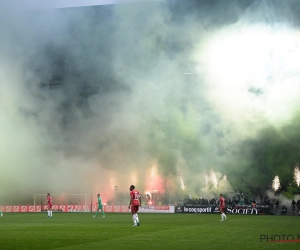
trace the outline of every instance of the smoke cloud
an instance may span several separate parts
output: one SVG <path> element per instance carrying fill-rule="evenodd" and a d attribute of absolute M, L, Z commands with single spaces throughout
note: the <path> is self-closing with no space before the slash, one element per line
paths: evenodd
<path fill-rule="evenodd" d="M 299 159 L 299 135 L 300 49 L 299 13 L 300 5 L 296 0 L 254 1 L 219 0 L 147 1 L 108 5 L 52 9 L 48 7 L 24 10 L 12 2 L 0 11 L 0 119 L 1 123 L 0 136 L 0 203 L 29 201 L 34 193 L 100 193 L 104 200 L 112 199 L 115 185 L 122 192 L 127 192 L 129 185 L 134 184 L 142 192 L 156 190 L 200 197 L 239 190 L 252 195 L 259 195 L 269 189 L 275 174 L 280 177 L 282 191 L 291 196 L 299 192 L 293 180 L 293 170 Z M 215 172 L 219 182 L 217 190 L 212 183 L 206 186 L 204 173 Z"/>

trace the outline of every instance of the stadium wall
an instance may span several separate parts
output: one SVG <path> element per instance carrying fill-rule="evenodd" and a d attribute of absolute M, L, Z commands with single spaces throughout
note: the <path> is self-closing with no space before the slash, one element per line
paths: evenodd
<path fill-rule="evenodd" d="M 200 214 L 205 213 L 220 213 L 218 206 L 161 206 L 147 205 L 143 205 L 138 212 L 143 213 L 196 213 Z M 259 206 L 254 208 L 247 206 L 239 206 L 235 207 L 226 207 L 226 214 L 252 215 L 274 215 L 272 209 L 268 206 Z M 36 206 L 30 205 L 18 205 L 14 206 L 0 206 L 0 211 L 5 212 L 42 212 L 47 211 L 47 205 L 40 205 Z M 97 206 L 73 205 L 61 204 L 63 205 L 53 205 L 53 211 L 60 212 L 96 212 Z M 127 205 L 104 205 L 104 211 L 108 213 L 120 213 L 124 212 L 125 213 L 130 212 Z"/>

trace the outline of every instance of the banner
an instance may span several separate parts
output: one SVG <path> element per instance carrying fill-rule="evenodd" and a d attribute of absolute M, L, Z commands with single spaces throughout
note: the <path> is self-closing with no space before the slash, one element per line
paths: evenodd
<path fill-rule="evenodd" d="M 139 213 L 174 213 L 174 206 L 158 206 L 144 205 L 139 208 Z M 128 206 L 124 206 L 120 205 L 118 206 L 110 205 L 106 205 L 108 206 L 104 206 L 104 211 L 107 212 L 131 212 L 128 208 Z M 96 205 L 93 209 L 93 211 L 96 211 L 97 208 Z"/>
<path fill-rule="evenodd" d="M 5 212 L 41 212 L 49 210 L 47 205 L 40 205 L 36 206 L 30 205 L 19 205 L 15 206 L 0 206 L 0 211 Z M 90 206 L 78 205 L 53 205 L 52 208 L 53 211 L 66 212 L 89 212 L 90 210 Z"/>
<path fill-rule="evenodd" d="M 5 212 L 43 212 L 48 210 L 48 206 L 46 205 L 41 205 L 35 206 L 31 205 L 21 206 L 23 205 L 19 205 L 17 206 L 0 206 L 0 211 Z M 98 206 L 94 206 L 76 205 L 53 205 L 51 209 L 55 212 L 96 212 Z M 174 206 L 162 206 L 142 205 L 144 206 L 140 207 L 139 212 L 144 213 L 174 213 Z M 129 210 L 127 205 L 107 205 L 103 206 L 105 212 L 112 213 L 130 213 L 131 211 Z"/>
<path fill-rule="evenodd" d="M 244 215 L 248 214 L 253 215 L 274 215 L 274 214 L 269 206 L 258 206 L 253 208 L 250 206 L 238 206 L 234 207 L 229 207 L 226 209 L 228 214 L 244 214 Z"/>
<path fill-rule="evenodd" d="M 217 213 L 220 212 L 216 210 L 216 206 L 175 206 L 175 213 Z"/>
<path fill-rule="evenodd" d="M 228 206 L 230 207 L 226 207 L 226 213 L 229 214 L 238 214 L 247 215 L 245 214 L 252 215 L 274 215 L 269 206 L 258 206 L 254 208 L 250 206 L 238 206 L 234 207 Z M 175 209 L 175 213 L 200 213 L 198 214 L 205 213 L 220 213 L 219 208 L 219 207 L 215 205 L 213 206 L 176 206 Z"/>
<path fill-rule="evenodd" d="M 146 205 L 142 206 L 139 210 L 139 212 L 146 213 L 174 213 L 174 206 L 157 206 Z"/>

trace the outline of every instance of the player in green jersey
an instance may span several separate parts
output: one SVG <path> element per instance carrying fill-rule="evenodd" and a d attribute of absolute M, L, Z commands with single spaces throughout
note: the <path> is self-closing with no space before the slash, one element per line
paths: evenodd
<path fill-rule="evenodd" d="M 98 216 L 98 212 L 101 211 L 102 213 L 102 218 L 105 218 L 104 209 L 102 204 L 102 200 L 100 196 L 100 194 L 97 195 L 97 201 L 99 202 L 95 203 L 99 205 L 98 206 L 96 213 L 93 217 L 97 217 Z"/>

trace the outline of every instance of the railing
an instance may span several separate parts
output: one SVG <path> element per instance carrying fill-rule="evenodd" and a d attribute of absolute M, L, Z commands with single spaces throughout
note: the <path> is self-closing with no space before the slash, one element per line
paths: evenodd
<path fill-rule="evenodd" d="M 272 210 L 275 215 L 294 215 L 292 216 L 300 215 L 300 205 L 294 205 L 283 207 L 283 205 L 273 205 L 273 206 Z"/>

